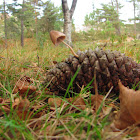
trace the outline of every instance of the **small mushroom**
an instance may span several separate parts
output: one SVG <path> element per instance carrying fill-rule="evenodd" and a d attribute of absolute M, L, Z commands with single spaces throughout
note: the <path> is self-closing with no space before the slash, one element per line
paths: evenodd
<path fill-rule="evenodd" d="M 69 47 L 72 52 L 74 56 L 78 58 L 79 56 L 74 52 L 73 48 L 66 43 L 64 41 L 66 36 L 64 36 L 66 35 L 58 31 L 53 30 L 51 31 L 50 32 L 50 37 L 52 41 L 52 43 L 56 46 L 60 44 L 61 42 L 67 46 L 68 47 Z"/>

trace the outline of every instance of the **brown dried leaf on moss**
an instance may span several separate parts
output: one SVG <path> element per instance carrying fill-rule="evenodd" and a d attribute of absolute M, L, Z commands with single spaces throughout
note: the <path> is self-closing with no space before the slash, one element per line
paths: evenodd
<path fill-rule="evenodd" d="M 27 98 L 23 99 L 20 97 L 21 98 L 16 98 L 12 106 L 12 107 L 20 119 L 25 120 L 27 117 L 28 115 L 28 117 L 32 115 L 33 114 L 29 111 L 30 109 L 30 102 Z"/>
<path fill-rule="evenodd" d="M 67 100 L 75 106 L 70 109 L 74 109 L 76 107 L 82 110 L 85 110 L 86 108 L 86 104 L 83 98 L 81 97 L 78 97 L 74 98 L 70 98 Z"/>
<path fill-rule="evenodd" d="M 92 109 L 96 111 L 97 111 L 101 105 L 102 101 L 103 103 L 104 96 L 100 95 L 92 95 L 91 98 L 91 103 Z M 96 110 L 96 109 L 97 109 L 97 110 Z"/>
<path fill-rule="evenodd" d="M 137 128 L 137 137 L 136 135 L 135 140 L 140 140 L 140 128 Z"/>
<path fill-rule="evenodd" d="M 48 104 L 52 107 L 56 107 L 54 106 L 60 107 L 60 106 L 62 102 L 63 101 L 59 98 L 49 98 L 48 100 Z"/>
<path fill-rule="evenodd" d="M 58 91 L 54 91 L 54 92 L 49 91 L 49 88 L 45 88 L 45 94 L 48 95 L 55 95 L 53 94 L 58 95 L 59 92 Z"/>
<path fill-rule="evenodd" d="M 31 79 L 29 77 L 25 76 L 23 77 L 17 81 L 16 85 L 15 86 L 14 92 L 12 93 L 17 93 L 18 91 L 20 96 L 24 96 L 27 94 L 25 93 L 29 93 L 26 95 L 30 95 L 36 91 L 36 87 L 32 85 L 33 83 Z"/>
<path fill-rule="evenodd" d="M 29 127 L 32 128 L 40 128 L 41 126 L 41 120 L 39 118 L 45 114 L 44 110 L 43 109 L 39 111 L 37 110 L 41 108 L 41 106 L 34 105 L 34 107 L 31 103 L 27 98 L 23 99 L 22 98 L 22 97 L 19 98 L 17 98 L 15 99 L 13 104 L 12 107 L 19 118 L 19 119 L 23 120 L 27 120 L 28 124 Z"/>
<path fill-rule="evenodd" d="M 5 113 L 9 113 L 10 111 L 10 100 L 8 99 L 4 99 L 0 97 L 0 116 L 4 114 Z"/>
<path fill-rule="evenodd" d="M 25 119 L 26 117 L 29 112 L 29 109 L 30 103 L 28 99 L 23 99 L 20 97 L 21 98 L 16 98 L 13 103 L 12 106 L 12 107 L 20 119 L 26 120 Z M 10 104 L 10 98 L 9 100 L 5 100 L 1 98 L 0 99 L 1 108 L 0 111 L 0 115 L 3 115 L 4 113 L 9 114 L 10 112 L 10 107 L 11 109 Z"/>
<path fill-rule="evenodd" d="M 55 106 L 59 107 L 65 103 L 66 103 L 66 107 L 67 105 L 68 107 L 69 103 L 72 104 L 69 108 L 71 110 L 75 110 L 76 108 L 78 109 L 85 110 L 86 108 L 86 104 L 83 98 L 78 96 L 79 97 L 74 97 L 66 98 L 66 101 L 65 101 L 60 98 L 49 98 L 48 100 L 48 104 L 52 107 L 57 107 Z M 91 98 L 91 100 L 89 101 L 91 104 L 91 106 L 92 110 L 97 111 L 101 105 L 101 104 L 103 100 L 104 96 L 100 95 L 97 95 L 97 98 L 96 95 L 92 95 Z M 102 110 L 106 109 L 105 108 L 103 104 Z M 69 102 L 68 104 L 67 101 Z M 97 104 L 97 108 L 96 106 Z"/>
<path fill-rule="evenodd" d="M 67 101 L 73 105 L 74 106 L 70 106 L 70 110 L 74 110 L 72 109 L 78 108 L 83 110 L 86 108 L 85 104 L 86 106 L 84 99 L 80 97 L 75 97 L 77 98 L 66 98 Z M 48 104 L 52 107 L 57 107 L 55 106 L 59 107 L 65 103 L 66 103 L 66 106 L 69 105 L 68 103 L 63 100 L 59 98 L 49 98 L 48 100 Z"/>
<path fill-rule="evenodd" d="M 140 106 L 140 91 L 135 91 L 124 86 L 123 86 L 121 82 L 119 80 L 118 86 L 119 84 L 120 94 L 119 98 L 120 100 L 120 111 L 117 113 L 116 118 L 114 122 L 114 123 L 116 127 L 116 128 L 121 129 L 125 129 L 127 127 L 137 123 L 138 125 L 140 121 L 140 110 L 139 112 Z"/>

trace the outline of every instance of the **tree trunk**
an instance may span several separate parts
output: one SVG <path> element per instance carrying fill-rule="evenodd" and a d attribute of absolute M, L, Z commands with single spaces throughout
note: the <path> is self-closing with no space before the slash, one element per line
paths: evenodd
<path fill-rule="evenodd" d="M 64 18 L 64 33 L 66 36 L 67 43 L 70 45 L 72 44 L 71 37 L 72 23 L 72 17 L 76 6 L 77 0 L 73 0 L 72 3 L 71 9 L 69 11 L 67 0 L 62 0 L 62 6 Z"/>
<path fill-rule="evenodd" d="M 115 0 L 117 12 L 118 16 L 117 17 L 117 25 L 115 26 L 116 32 L 117 35 L 121 35 L 120 26 L 119 12 L 119 5 L 118 0 Z M 113 5 L 113 0 L 111 0 L 111 3 L 114 8 L 115 8 L 114 3 Z"/>
<path fill-rule="evenodd" d="M 134 12 L 134 33 L 136 36 L 136 22 L 135 17 L 136 19 L 136 12 L 135 14 L 136 9 L 135 0 L 133 0 Z"/>
<path fill-rule="evenodd" d="M 23 19 L 21 19 L 21 45 L 23 48 L 24 44 L 24 28 L 23 30 L 24 26 L 23 28 L 24 24 Z"/>
<path fill-rule="evenodd" d="M 64 17 L 64 33 L 66 36 L 67 43 L 70 45 L 72 43 L 71 38 L 71 31 L 72 23 L 72 19 L 70 19 L 70 13 L 69 12 L 65 13 L 66 15 Z"/>
<path fill-rule="evenodd" d="M 23 0 L 22 7 L 21 21 L 21 46 L 24 47 L 24 17 L 23 19 L 24 13 L 24 0 Z"/>
<path fill-rule="evenodd" d="M 37 22 L 38 22 L 37 17 L 36 7 L 38 4 L 38 0 L 35 0 L 34 6 L 35 10 L 35 23 L 36 35 L 36 39 L 38 37 L 38 33 Z"/>
<path fill-rule="evenodd" d="M 119 11 L 119 7 L 118 0 L 116 0 L 116 4 L 118 17 L 117 18 L 118 22 L 117 33 L 119 35 L 121 35 L 120 26 Z"/>
<path fill-rule="evenodd" d="M 7 49 L 7 24 L 6 15 L 6 11 L 5 0 L 3 1 L 4 11 L 4 26 L 5 38 L 5 46 Z"/>

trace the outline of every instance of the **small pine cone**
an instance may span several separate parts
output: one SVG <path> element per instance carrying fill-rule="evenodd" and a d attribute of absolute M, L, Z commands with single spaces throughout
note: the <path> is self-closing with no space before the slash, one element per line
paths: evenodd
<path fill-rule="evenodd" d="M 72 91 L 75 92 L 80 92 L 82 85 L 86 86 L 94 77 L 94 72 L 96 69 L 96 79 L 98 87 L 99 92 L 107 92 L 113 85 L 113 90 L 116 95 L 119 91 L 118 86 L 118 80 L 120 79 L 122 83 L 126 86 L 132 87 L 134 83 L 135 84 L 138 84 L 138 88 L 140 85 L 140 64 L 138 64 L 130 58 L 121 53 L 117 51 L 110 51 L 108 50 L 104 51 L 97 48 L 94 51 L 90 49 L 85 52 L 78 51 L 77 53 L 79 57 L 77 58 L 73 56 L 72 55 L 63 62 L 58 63 L 55 68 L 51 69 L 47 72 L 47 76 L 45 81 L 43 84 L 48 87 L 51 91 L 57 91 L 62 94 L 64 94 L 65 93 L 70 82 L 76 71 L 80 68 L 80 69 L 74 81 L 73 82 Z M 94 82 L 92 82 L 91 85 L 92 87 L 91 91 L 94 92 Z"/>

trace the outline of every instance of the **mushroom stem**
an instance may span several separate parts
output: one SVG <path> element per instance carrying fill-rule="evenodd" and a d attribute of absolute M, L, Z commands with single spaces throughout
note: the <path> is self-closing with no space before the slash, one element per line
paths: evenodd
<path fill-rule="evenodd" d="M 68 47 L 69 47 L 69 48 L 73 54 L 74 56 L 78 58 L 79 57 L 74 51 L 72 47 L 63 41 L 64 40 L 59 39 L 60 41 Z"/>

